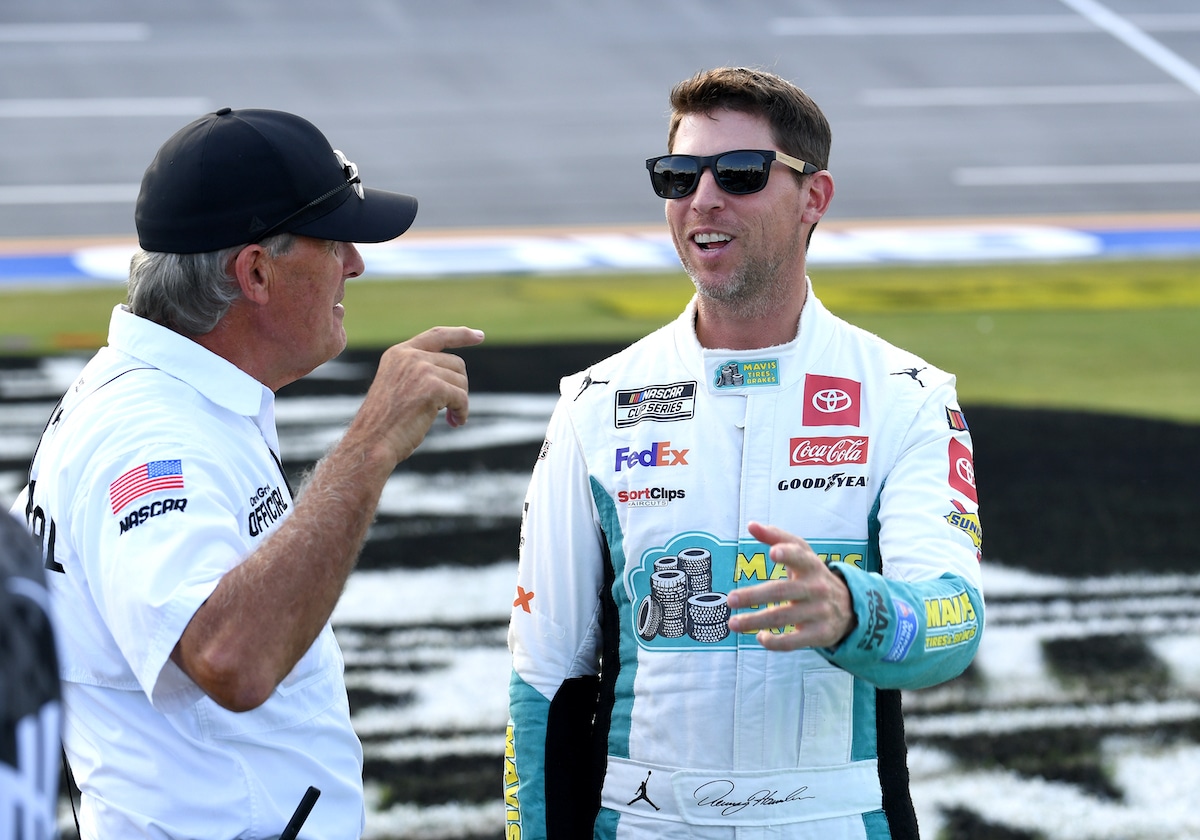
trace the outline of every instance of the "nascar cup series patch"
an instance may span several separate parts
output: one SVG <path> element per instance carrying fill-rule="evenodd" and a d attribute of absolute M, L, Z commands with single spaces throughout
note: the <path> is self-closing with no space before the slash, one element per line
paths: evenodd
<path fill-rule="evenodd" d="M 628 390 L 618 390 L 615 397 L 615 428 L 627 428 L 644 421 L 670 422 L 691 419 L 694 415 L 697 384 L 696 380 L 659 385 L 654 385 Z"/>

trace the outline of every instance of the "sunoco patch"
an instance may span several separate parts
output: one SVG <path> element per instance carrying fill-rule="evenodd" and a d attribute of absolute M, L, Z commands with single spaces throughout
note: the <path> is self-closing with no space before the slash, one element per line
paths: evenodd
<path fill-rule="evenodd" d="M 653 385 L 631 390 L 617 390 L 615 397 L 615 427 L 622 428 L 633 426 L 645 420 L 663 422 L 691 419 L 694 415 L 697 381 L 688 381 L 661 385 Z"/>
<path fill-rule="evenodd" d="M 909 654 L 917 635 L 918 629 L 918 621 L 914 608 L 904 601 L 899 599 L 893 599 L 893 606 L 897 625 L 892 646 L 882 661 L 889 662 L 900 662 Z"/>

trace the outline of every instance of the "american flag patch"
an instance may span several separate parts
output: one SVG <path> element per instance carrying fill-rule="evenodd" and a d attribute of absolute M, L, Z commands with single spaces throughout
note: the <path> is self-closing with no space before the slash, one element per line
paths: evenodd
<path fill-rule="evenodd" d="M 159 490 L 184 488 L 181 459 L 152 461 L 129 470 L 110 484 L 109 492 L 113 514 L 117 513 L 131 502 L 145 495 Z"/>
<path fill-rule="evenodd" d="M 946 413 L 948 424 L 951 429 L 958 431 L 968 431 L 967 422 L 965 416 L 961 410 L 956 409 L 946 406 Z"/>

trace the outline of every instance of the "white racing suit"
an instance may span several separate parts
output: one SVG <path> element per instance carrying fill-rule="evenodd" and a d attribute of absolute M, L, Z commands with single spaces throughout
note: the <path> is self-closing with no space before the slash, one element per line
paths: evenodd
<path fill-rule="evenodd" d="M 979 644 L 984 621 L 979 562 L 982 542 L 969 436 L 950 375 L 835 317 L 810 291 L 795 341 L 747 353 L 702 349 L 694 335 L 694 301 L 679 319 L 585 372 L 566 378 L 528 489 L 509 642 L 513 659 L 504 783 L 509 838 L 694 838 L 698 840 L 916 838 L 898 690 L 943 683 L 964 671 Z M 776 525 L 805 539 L 849 585 L 857 624 L 836 649 L 769 652 L 750 634 L 729 633 L 727 592 L 787 574 L 747 532 L 750 520 Z"/>

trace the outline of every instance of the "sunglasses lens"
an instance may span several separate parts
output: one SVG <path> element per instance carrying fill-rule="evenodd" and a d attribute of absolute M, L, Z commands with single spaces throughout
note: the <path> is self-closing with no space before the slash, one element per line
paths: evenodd
<path fill-rule="evenodd" d="M 721 188 L 732 194 L 747 194 L 759 191 L 766 185 L 768 173 L 767 162 L 761 154 L 751 151 L 739 151 L 723 155 L 717 159 L 714 169 L 716 178 Z"/>
<path fill-rule="evenodd" d="M 697 162 L 691 157 L 679 155 L 665 156 L 655 162 L 651 171 L 652 185 L 657 195 L 662 198 L 677 198 L 685 196 L 692 192 L 698 180 L 699 168 Z"/>

